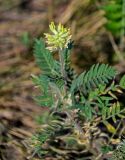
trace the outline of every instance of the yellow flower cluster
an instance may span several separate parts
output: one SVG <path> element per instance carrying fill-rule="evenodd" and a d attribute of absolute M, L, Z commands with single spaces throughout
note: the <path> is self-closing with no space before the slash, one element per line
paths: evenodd
<path fill-rule="evenodd" d="M 55 26 L 54 22 L 51 22 L 50 26 L 49 24 L 50 32 L 51 30 L 52 34 L 45 33 L 45 37 L 47 40 L 46 42 L 48 45 L 47 49 L 51 50 L 49 51 L 54 51 L 60 49 L 66 48 L 70 40 L 71 40 L 70 29 L 64 28 L 64 27 L 63 25 L 59 23 L 58 26 Z"/>

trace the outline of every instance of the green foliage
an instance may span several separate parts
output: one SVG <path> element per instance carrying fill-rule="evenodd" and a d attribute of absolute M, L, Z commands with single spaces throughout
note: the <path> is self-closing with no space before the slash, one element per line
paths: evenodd
<path fill-rule="evenodd" d="M 121 84 L 119 84 L 121 88 L 125 89 L 125 75 L 121 78 L 120 83 Z"/>
<path fill-rule="evenodd" d="M 106 145 L 102 147 L 101 150 L 103 154 L 107 153 L 113 150 L 114 149 L 110 146 L 106 146 Z"/>
<path fill-rule="evenodd" d="M 125 109 L 121 110 L 119 102 L 117 102 L 115 103 L 109 107 L 105 106 L 107 107 L 104 106 L 102 109 L 102 114 L 101 112 L 102 116 L 102 120 L 105 121 L 106 121 L 106 119 L 112 118 L 112 119 L 114 122 L 115 124 L 117 120 L 116 121 L 116 116 L 120 117 L 121 118 L 125 118 L 125 116 L 121 115 L 121 113 L 125 111 L 123 110 Z"/>
<path fill-rule="evenodd" d="M 30 76 L 32 76 L 32 80 L 36 86 L 40 86 L 39 87 L 41 91 L 41 92 L 46 93 L 47 92 L 49 88 L 48 87 L 49 80 L 47 76 L 45 75 L 38 76 L 32 75 Z"/>
<path fill-rule="evenodd" d="M 121 142 L 118 146 L 116 150 L 114 150 L 113 155 L 111 159 L 112 160 L 124 160 L 125 158 L 125 140 L 122 141 L 124 142 Z"/>
<path fill-rule="evenodd" d="M 65 68 L 66 74 L 66 84 L 68 89 L 70 89 L 72 82 L 75 77 L 75 75 L 76 75 L 74 70 L 73 69 L 72 67 L 71 69 L 71 62 L 70 58 L 71 54 L 71 50 L 73 46 L 73 42 L 69 42 L 71 43 L 68 43 L 68 47 L 64 49 L 63 53 L 64 57 Z"/>
<path fill-rule="evenodd" d="M 112 34 L 116 36 L 120 36 L 122 31 L 125 30 L 125 10 L 124 6 L 125 8 L 124 0 L 108 0 L 107 4 L 103 7 L 103 8 L 105 12 L 105 17 L 107 18 L 107 22 L 105 26 L 111 33 L 112 31 Z"/>
<path fill-rule="evenodd" d="M 59 112 L 55 112 L 54 114 L 47 114 L 46 112 L 41 115 L 43 116 L 40 116 L 40 120 L 42 124 L 42 127 L 35 136 L 34 135 L 32 139 L 33 143 L 32 144 L 34 145 L 35 151 L 39 156 L 39 157 L 43 157 L 45 153 L 49 153 L 50 151 L 50 149 L 52 153 L 53 151 L 53 150 L 48 147 L 52 145 L 54 147 L 55 147 L 54 144 L 51 144 L 53 139 L 53 142 L 55 139 L 55 142 L 58 141 L 59 137 L 64 136 L 66 134 L 70 133 L 72 129 L 72 128 L 71 124 L 69 127 L 69 123 L 65 122 L 67 118 L 68 117 L 64 118 L 61 118 L 62 115 L 63 117 L 63 114 Z M 66 115 L 64 113 L 65 117 Z M 56 139 L 57 136 L 57 141 Z M 56 152 L 55 150 L 54 152 Z"/>
<path fill-rule="evenodd" d="M 51 75 L 58 75 L 57 69 L 58 71 L 59 67 L 59 64 L 54 60 L 52 55 L 49 51 L 49 50 L 46 49 L 44 41 L 42 39 L 38 40 L 36 38 L 34 48 L 34 54 L 36 61 L 36 62 L 40 68 L 43 72 L 43 74 L 46 73 L 44 74 Z"/>
<path fill-rule="evenodd" d="M 27 47 L 29 47 L 30 43 L 31 43 L 29 33 L 28 32 L 24 32 L 21 36 L 21 42 Z"/>
<path fill-rule="evenodd" d="M 47 107 L 52 106 L 54 100 L 52 94 L 52 93 L 49 87 L 49 80 L 47 76 L 43 75 L 39 76 L 39 77 L 32 75 L 32 79 L 35 85 L 37 85 L 39 87 L 42 94 L 43 95 L 35 96 L 34 99 L 40 106 L 45 106 Z"/>
<path fill-rule="evenodd" d="M 106 64 L 107 65 L 103 64 L 95 64 L 97 65 L 93 65 L 88 72 L 85 71 L 76 78 L 73 82 L 71 88 L 71 92 L 73 92 L 77 89 L 82 90 L 82 92 L 86 94 L 87 93 L 88 93 L 92 90 L 94 89 L 92 88 L 96 88 L 101 84 L 107 84 L 109 81 L 110 80 L 114 78 L 117 72 L 116 72 L 114 68 L 111 67 Z"/>
<path fill-rule="evenodd" d="M 71 66 L 71 59 L 70 61 L 71 50 L 73 46 L 73 42 L 68 40 L 69 43 L 61 49 L 59 47 L 59 59 L 58 61 L 54 59 L 51 48 L 50 47 L 51 53 L 45 46 L 45 44 L 42 39 L 36 39 L 34 47 L 34 54 L 36 61 L 42 72 L 43 73 L 39 76 L 32 75 L 32 79 L 34 83 L 38 87 L 40 91 L 40 95 L 36 95 L 35 99 L 40 106 L 52 107 L 51 108 L 46 115 L 43 115 L 45 119 L 40 118 L 39 121 L 42 126 L 35 138 L 36 142 L 37 153 L 40 153 L 41 157 L 44 153 L 48 153 L 50 150 L 57 154 L 62 153 L 59 149 L 53 147 L 53 144 L 57 143 L 60 140 L 64 142 L 65 146 L 66 147 L 77 141 L 76 138 L 81 137 L 81 133 L 83 136 L 83 127 L 87 134 L 91 134 L 88 139 L 90 140 L 92 135 L 90 132 L 91 125 L 97 117 L 104 124 L 110 133 L 115 134 L 117 130 L 109 121 L 109 119 L 113 121 L 113 123 L 117 124 L 117 120 L 125 118 L 125 110 L 118 100 L 116 92 L 122 94 L 121 90 L 125 88 L 125 76 L 123 76 L 118 84 L 114 81 L 117 75 L 117 71 L 112 67 L 107 64 L 96 64 L 91 67 L 88 71 L 85 71 L 79 75 L 77 75 Z M 64 141 L 65 135 L 62 140 L 61 137 L 66 134 L 75 136 L 75 140 L 72 136 L 69 138 L 66 137 L 66 142 Z M 108 6 L 104 9 L 109 13 L 112 12 L 112 6 Z M 116 4 L 113 8 L 113 11 L 118 10 L 120 6 Z M 104 148 L 103 152 L 107 152 L 110 150 L 110 146 L 106 147 L 108 148 Z M 49 145 L 47 149 L 43 148 L 46 143 Z M 89 127 L 86 130 L 86 122 Z M 56 33 L 56 28 L 54 28 L 54 32 Z M 84 121 L 81 122 L 81 116 Z M 80 119 L 78 118 L 81 114 Z M 47 42 L 49 45 L 49 40 Z M 79 126 L 82 124 L 84 126 Z M 80 140 L 80 144 L 82 143 Z"/>

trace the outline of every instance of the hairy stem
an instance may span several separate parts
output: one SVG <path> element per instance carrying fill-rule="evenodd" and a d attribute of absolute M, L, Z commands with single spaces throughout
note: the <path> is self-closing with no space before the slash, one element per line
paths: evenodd
<path fill-rule="evenodd" d="M 61 66 L 61 74 L 64 81 L 64 94 L 65 96 L 67 91 L 66 86 L 66 78 L 65 65 L 63 53 L 63 50 L 60 49 L 59 52 L 59 58 Z"/>

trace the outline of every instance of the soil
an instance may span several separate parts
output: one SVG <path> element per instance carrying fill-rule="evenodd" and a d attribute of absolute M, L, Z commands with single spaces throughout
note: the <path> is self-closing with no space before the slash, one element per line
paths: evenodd
<path fill-rule="evenodd" d="M 28 32 L 32 37 L 36 37 L 41 34 L 45 28 L 46 24 L 48 20 L 47 16 L 47 3 L 51 3 L 48 1 L 43 1 L 37 0 L 37 2 L 32 0 L 31 1 L 25 0 L 11 0 L 3 1 L 1 0 L 0 3 L 0 62 L 0 160 L 26 160 L 28 155 L 27 150 L 24 141 L 30 137 L 31 137 L 37 127 L 37 124 L 35 120 L 36 116 L 43 112 L 43 108 L 41 108 L 34 103 L 33 98 L 33 90 L 34 88 L 30 77 L 30 73 L 37 74 L 39 71 L 35 65 L 32 53 L 30 52 L 30 48 L 25 47 L 21 42 L 20 38 L 24 32 Z"/>

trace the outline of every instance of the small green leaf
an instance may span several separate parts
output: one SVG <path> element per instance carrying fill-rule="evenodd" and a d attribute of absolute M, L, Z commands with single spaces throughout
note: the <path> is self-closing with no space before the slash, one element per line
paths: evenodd
<path fill-rule="evenodd" d="M 105 154 L 113 150 L 113 147 L 112 146 L 104 145 L 106 146 L 102 146 L 101 149 L 102 153 Z"/>
<path fill-rule="evenodd" d="M 29 47 L 30 43 L 30 37 L 28 32 L 24 32 L 21 36 L 21 42 L 27 47 Z"/>
<path fill-rule="evenodd" d="M 125 75 L 121 78 L 120 83 L 121 84 L 119 84 L 121 88 L 125 89 Z"/>
<path fill-rule="evenodd" d="M 89 103 L 86 103 L 85 108 L 84 106 L 84 111 L 85 115 L 88 120 L 92 119 L 92 109 Z"/>
<path fill-rule="evenodd" d="M 114 12 L 121 11 L 122 7 L 120 4 L 117 4 L 113 3 L 115 4 L 110 4 L 102 8 L 107 12 L 105 13 L 110 13 Z"/>
<path fill-rule="evenodd" d="M 113 134 L 117 133 L 116 132 L 116 130 L 113 125 L 106 121 L 103 122 L 103 123 L 106 127 L 109 132 Z"/>

